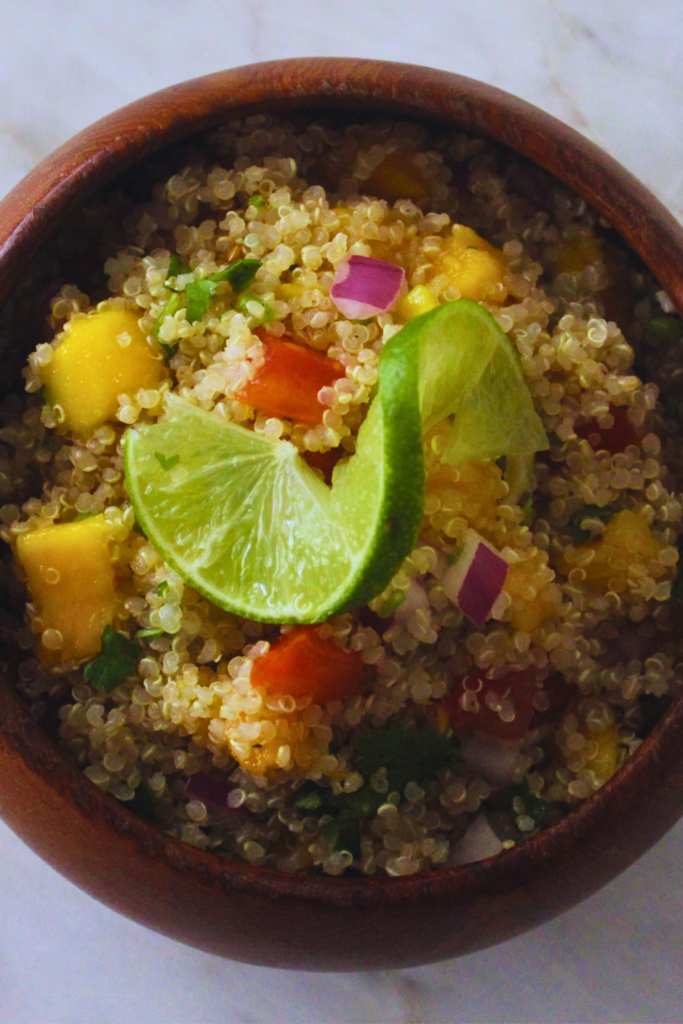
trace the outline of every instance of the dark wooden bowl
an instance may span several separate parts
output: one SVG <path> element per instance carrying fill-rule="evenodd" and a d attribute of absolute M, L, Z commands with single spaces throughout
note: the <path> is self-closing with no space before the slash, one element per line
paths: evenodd
<path fill-rule="evenodd" d="M 638 751 L 598 793 L 559 823 L 518 848 L 486 862 L 404 878 L 323 878 L 287 875 L 226 860 L 180 843 L 140 819 L 95 786 L 64 757 L 28 713 L 13 690 L 11 663 L 0 661 L 0 813 L 14 831 L 45 860 L 93 896 L 143 924 L 204 950 L 239 960 L 278 967 L 331 970 L 406 967 L 461 955 L 512 937 L 577 904 L 627 867 L 664 834 L 683 812 L 683 699 L 677 700 Z M 602 213 L 652 270 L 679 309 L 683 309 L 683 231 L 660 203 L 621 166 L 571 129 L 536 108 L 492 87 L 455 75 L 408 65 L 352 59 L 300 59 L 247 66 L 171 87 L 126 107 L 82 132 L 37 167 L 0 203 L 0 303 L 6 300 L 40 248 L 85 198 L 146 156 L 240 112 L 365 110 L 437 120 L 492 137 L 552 172 Z M 11 364 L 11 353 L 4 352 L 3 367 Z"/>

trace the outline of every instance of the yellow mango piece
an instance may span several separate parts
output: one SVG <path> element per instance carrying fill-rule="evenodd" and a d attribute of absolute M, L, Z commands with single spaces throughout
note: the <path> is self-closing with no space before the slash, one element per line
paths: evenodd
<path fill-rule="evenodd" d="M 276 286 L 274 290 L 274 294 L 276 299 L 287 302 L 294 298 L 301 298 L 303 294 L 304 290 L 302 285 L 292 282 L 287 283 L 281 283 Z"/>
<path fill-rule="evenodd" d="M 451 236 L 446 240 L 445 248 L 437 263 L 437 272 L 445 275 L 454 287 L 458 288 L 462 297 L 476 301 L 503 302 L 507 296 L 507 290 L 502 281 L 507 268 L 507 263 L 504 253 L 476 234 L 472 229 L 462 225 L 454 225 Z"/>
<path fill-rule="evenodd" d="M 598 749 L 596 754 L 585 762 L 585 768 L 593 771 L 599 779 L 605 782 L 616 772 L 619 762 L 619 747 L 617 729 L 615 725 L 597 733 L 585 732 L 587 740 L 596 744 Z"/>
<path fill-rule="evenodd" d="M 372 172 L 368 178 L 360 184 L 364 195 L 373 196 L 393 202 L 397 200 L 407 198 L 417 203 L 426 197 L 428 193 L 424 179 L 417 168 L 410 161 L 410 154 L 403 152 L 397 152 L 388 155 Z"/>
<path fill-rule="evenodd" d="M 557 611 L 553 597 L 553 588 L 540 573 L 540 569 L 546 564 L 547 559 L 540 551 L 527 560 L 510 564 L 504 588 L 511 598 L 511 607 L 509 621 L 514 630 L 529 633 L 537 629 Z"/>
<path fill-rule="evenodd" d="M 594 236 L 580 236 L 574 240 L 563 245 L 552 265 L 552 269 L 555 274 L 566 273 L 580 273 L 588 266 L 602 259 L 603 255 L 600 243 Z"/>
<path fill-rule="evenodd" d="M 153 350 L 139 324 L 139 319 L 133 311 L 122 307 L 115 307 L 102 312 L 95 312 L 73 320 L 66 326 L 66 335 L 54 352 L 52 359 L 41 371 L 41 377 L 53 406 L 60 406 L 63 411 L 65 428 L 79 435 L 86 435 L 105 422 L 114 418 L 118 408 L 118 395 L 157 386 L 166 373 L 161 356 Z"/>
<path fill-rule="evenodd" d="M 398 301 L 395 307 L 395 311 L 399 316 L 407 321 L 435 308 L 440 304 L 438 300 L 426 286 L 422 285 L 418 285 L 410 291 Z"/>
<path fill-rule="evenodd" d="M 629 565 L 645 565 L 657 558 L 661 550 L 661 545 L 655 538 L 643 517 L 630 510 L 622 510 L 609 519 L 600 539 L 581 545 L 576 549 L 578 554 L 590 550 L 596 551 L 589 565 L 582 566 L 585 572 L 585 582 L 605 592 L 612 590 L 622 593 L 627 587 Z M 567 575 L 578 563 L 574 560 L 570 561 L 565 558 L 559 564 L 560 571 Z"/>
<path fill-rule="evenodd" d="M 58 631 L 62 637 L 62 646 L 56 649 L 41 642 L 39 652 L 42 661 L 47 664 L 66 660 L 90 658 L 100 651 L 102 630 L 113 621 L 117 606 L 114 566 L 115 548 L 114 528 L 100 514 L 81 521 L 50 526 L 18 536 L 16 543 L 16 556 L 26 574 L 28 587 L 38 615 L 42 620 L 44 630 Z"/>

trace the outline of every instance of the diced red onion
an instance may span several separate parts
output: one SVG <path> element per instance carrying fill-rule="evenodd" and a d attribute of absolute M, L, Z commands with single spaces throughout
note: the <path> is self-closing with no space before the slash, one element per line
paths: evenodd
<path fill-rule="evenodd" d="M 480 814 L 473 822 L 464 835 L 455 845 L 449 857 L 449 864 L 462 865 L 477 862 L 499 854 L 503 848 L 502 842 L 498 838 L 489 824 L 484 814 Z"/>
<path fill-rule="evenodd" d="M 477 774 L 497 786 L 508 786 L 513 782 L 516 769 L 518 765 L 521 741 L 507 742 L 478 733 L 463 733 L 459 739 L 459 751 L 466 764 Z"/>
<path fill-rule="evenodd" d="M 475 625 L 482 626 L 490 616 L 493 607 L 504 586 L 508 570 L 508 562 L 474 530 L 468 529 L 465 535 L 463 547 L 455 564 L 447 569 L 443 576 L 441 583 L 445 593 Z"/>
<path fill-rule="evenodd" d="M 207 803 L 227 808 L 227 798 L 230 792 L 236 787 L 227 780 L 218 779 L 207 774 L 199 772 L 190 776 L 185 786 L 185 792 L 188 797 Z"/>
<path fill-rule="evenodd" d="M 354 255 L 338 266 L 330 292 L 330 297 L 339 311 L 350 319 L 366 319 L 390 309 L 397 300 L 405 278 L 405 272 L 402 267 L 389 262 L 368 257 Z"/>

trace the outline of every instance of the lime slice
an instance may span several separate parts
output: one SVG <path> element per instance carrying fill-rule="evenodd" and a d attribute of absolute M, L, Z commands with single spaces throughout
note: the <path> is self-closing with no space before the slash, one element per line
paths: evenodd
<path fill-rule="evenodd" d="M 417 389 L 417 349 L 397 347 L 384 361 L 379 391 L 358 434 L 356 454 L 335 470 L 332 488 L 323 483 L 288 441 L 273 440 L 217 417 L 172 394 L 166 397 L 166 418 L 155 425 L 128 431 L 126 438 L 126 484 L 140 526 L 158 552 L 190 584 L 220 607 L 258 621 L 305 623 L 323 621 L 339 611 L 366 603 L 386 586 L 416 542 L 424 506 L 424 471 Z"/>
<path fill-rule="evenodd" d="M 546 438 L 527 389 L 515 351 L 491 315 L 475 302 L 460 299 L 414 319 L 387 343 L 381 355 L 379 388 L 357 437 L 356 453 L 335 470 L 331 489 L 309 467 L 290 442 L 270 439 L 203 410 L 177 396 L 167 395 L 165 419 L 154 425 L 128 431 L 126 438 L 126 484 L 141 528 L 159 553 L 190 584 L 220 607 L 260 622 L 321 622 L 338 612 L 364 604 L 385 588 L 416 542 L 424 510 L 423 432 L 449 416 L 453 423 L 448 445 L 449 461 L 500 456 L 547 447 Z"/>
<path fill-rule="evenodd" d="M 490 313 L 476 302 L 463 299 L 446 304 L 411 321 L 387 345 L 416 345 L 419 349 L 420 385 L 420 405 L 424 431 L 448 417 L 452 417 L 452 427 L 443 459 L 452 464 L 477 459 L 496 459 L 504 455 L 531 453 L 548 448 L 548 441 L 540 418 L 534 408 L 518 356 L 512 344 Z"/>

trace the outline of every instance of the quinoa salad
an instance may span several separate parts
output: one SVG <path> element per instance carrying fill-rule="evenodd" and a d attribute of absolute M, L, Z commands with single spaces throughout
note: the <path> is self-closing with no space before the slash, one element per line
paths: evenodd
<path fill-rule="evenodd" d="M 91 203 L 61 234 L 54 251 L 66 251 L 80 224 L 98 240 L 82 279 L 59 280 L 50 297 L 48 334 L 33 348 L 24 371 L 25 397 L 9 396 L 0 405 L 0 536 L 4 542 L 6 605 L 25 605 L 23 619 L 3 610 L 2 643 L 15 653 L 19 695 L 90 781 L 169 834 L 214 854 L 286 872 L 401 876 L 501 855 L 557 822 L 603 786 L 645 739 L 680 689 L 683 671 L 678 565 L 683 520 L 679 388 L 683 367 L 683 326 L 665 293 L 588 205 L 543 172 L 482 139 L 410 122 L 373 121 L 335 128 L 259 115 L 230 123 L 205 137 L 202 149 L 139 203 L 112 193 Z M 513 355 L 523 395 L 544 439 L 524 455 L 447 461 L 450 420 L 428 426 L 423 437 L 424 486 L 411 549 L 368 600 L 326 618 L 277 622 L 226 610 L 152 542 L 141 504 L 131 501 L 135 444 L 169 421 L 176 406 L 292 447 L 327 488 L 355 458 L 357 438 L 378 388 L 382 360 L 407 324 L 413 332 L 451 308 L 485 318 Z M 149 444 L 161 470 L 173 475 L 184 462 Z M 196 486 L 197 516 L 210 516 L 211 489 Z M 95 261 L 106 276 L 89 288 Z M 326 523 L 312 549 L 323 550 Z"/>

